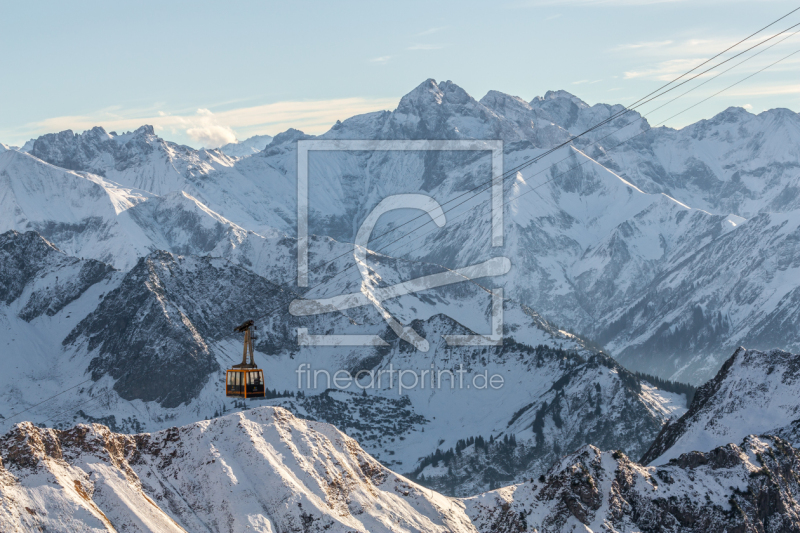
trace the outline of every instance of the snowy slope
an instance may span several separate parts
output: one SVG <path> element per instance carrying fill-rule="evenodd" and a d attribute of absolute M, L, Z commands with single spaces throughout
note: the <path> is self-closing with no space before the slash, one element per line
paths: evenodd
<path fill-rule="evenodd" d="M 166 250 L 181 254 L 209 255 L 226 258 L 275 279 L 291 279 L 295 270 L 296 245 L 283 234 L 273 231 L 258 234 L 236 225 L 210 209 L 196 198 L 181 190 L 158 196 L 146 191 L 127 188 L 97 175 L 67 170 L 47 164 L 30 155 L 9 151 L 0 155 L 0 229 L 22 231 L 35 230 L 70 255 L 95 258 L 124 270 L 132 268 L 139 258 L 155 250 Z"/>
<path fill-rule="evenodd" d="M 268 407 L 152 434 L 119 435 L 100 425 L 80 425 L 66 431 L 43 430 L 25 422 L 0 439 L 0 495 L 0 527 L 5 531 L 180 531 L 349 532 L 353 531 L 444 532 L 475 532 L 461 502 L 431 492 L 386 469 L 364 452 L 356 442 L 329 425 L 299 420 L 283 409 Z"/>
<path fill-rule="evenodd" d="M 794 351 L 800 350 L 800 340 L 796 326 L 800 313 L 798 285 L 800 262 L 800 216 L 795 212 L 761 214 L 675 262 L 637 295 L 629 305 L 609 312 L 605 318 L 605 331 L 601 330 L 595 337 L 610 349 L 626 367 L 699 384 L 710 378 L 738 344 L 761 350 L 779 348 Z"/>
<path fill-rule="evenodd" d="M 706 449 L 741 440 L 745 435 L 765 433 L 780 433 L 800 418 L 800 356 L 777 350 L 766 352 L 739 348 L 725 363 L 717 376 L 698 390 L 688 412 L 666 426 L 643 458 L 643 462 L 659 464 L 687 452 Z"/>
<path fill-rule="evenodd" d="M 224 145 L 218 148 L 219 151 L 231 157 L 239 158 L 246 157 L 263 150 L 272 141 L 273 137 L 269 135 L 255 135 L 244 140 Z"/>
<path fill-rule="evenodd" d="M 79 425 L 67 430 L 53 430 L 22 422 L 0 439 L 0 527 L 5 531 L 265 531 L 306 532 L 329 531 L 509 532 L 612 531 L 624 533 L 655 530 L 678 533 L 741 531 L 800 532 L 799 484 L 795 473 L 800 466 L 800 455 L 790 444 L 776 437 L 748 437 L 739 445 L 731 444 L 705 452 L 687 453 L 665 465 L 647 467 L 636 464 L 621 452 L 604 452 L 588 445 L 560 459 L 547 473 L 536 479 L 460 500 L 443 496 L 387 469 L 363 451 L 356 441 L 329 425 L 297 419 L 284 409 L 264 407 L 150 434 L 120 435 L 101 425 Z"/>
<path fill-rule="evenodd" d="M 800 465 L 800 453 L 780 438 L 748 436 L 740 445 L 731 444 L 703 452 L 688 453 L 665 465 L 645 467 L 637 464 L 620 452 L 603 452 L 590 445 L 565 457 L 541 478 L 463 500 L 477 529 L 482 532 L 537 531 L 543 533 L 570 531 L 632 533 L 646 531 L 673 533 L 720 533 L 736 531 L 800 532 L 800 506 L 797 502 L 800 486 L 795 473 Z"/>
<path fill-rule="evenodd" d="M 788 109 L 773 109 L 754 115 L 741 108 L 732 107 L 707 120 L 703 120 L 677 131 L 667 128 L 651 130 L 636 141 L 609 152 L 601 161 L 617 169 L 630 180 L 646 191 L 667 193 L 694 207 L 721 214 L 732 213 L 747 219 L 763 212 L 786 212 L 799 208 L 798 187 L 800 163 L 800 115 Z"/>
<path fill-rule="evenodd" d="M 280 204 L 275 197 L 289 190 L 269 181 L 286 179 L 269 165 L 260 165 L 256 171 L 245 175 L 234 168 L 236 159 L 216 150 L 196 150 L 167 141 L 155 135 L 152 126 L 143 126 L 134 131 L 123 134 L 107 133 L 102 127 L 96 127 L 81 134 L 75 134 L 69 130 L 55 134 L 44 135 L 35 141 L 31 154 L 44 161 L 63 168 L 92 173 L 128 188 L 145 190 L 158 197 L 181 191 L 197 199 L 204 205 L 231 221 L 250 230 L 265 234 L 277 229 L 283 231 L 288 229 L 284 214 L 269 207 Z M 240 167 L 246 169 L 253 165 L 242 160 Z"/>
<path fill-rule="evenodd" d="M 127 273 L 115 273 L 98 289 L 66 310 L 34 317 L 29 325 L 23 323 L 17 302 L 7 308 L 6 342 L 22 360 L 26 347 L 25 328 L 49 332 L 41 349 L 42 369 L 57 376 L 49 387 L 20 394 L 12 385 L 4 395 L 0 415 L 9 417 L 26 409 L 24 418 L 63 427 L 74 421 L 101 421 L 118 431 L 157 430 L 177 422 L 188 423 L 241 405 L 221 395 L 224 369 L 237 362 L 241 339 L 231 333 L 235 325 L 276 309 L 284 311 L 258 323 L 263 336 L 257 344 L 257 361 L 265 368 L 268 389 L 293 392 L 294 397 L 267 400 L 309 417 L 330 422 L 359 439 L 373 455 L 400 471 L 421 473 L 433 484 L 452 494 L 481 490 L 545 470 L 561 452 L 593 441 L 641 455 L 669 416 L 683 413 L 685 397 L 655 391 L 607 358 L 588 349 L 581 339 L 553 327 L 528 308 L 507 299 L 504 314 L 508 337 L 502 347 L 447 347 L 441 335 L 481 332 L 488 328 L 491 300 L 484 289 L 471 283 L 404 296 L 393 301 L 389 308 L 427 339 L 431 347 L 427 353 L 417 352 L 395 336 L 372 306 L 317 316 L 297 317 L 282 314 L 295 295 L 291 288 L 278 286 L 244 268 L 219 259 L 152 252 Z M 438 448 L 446 450 L 472 435 L 495 436 L 515 434 L 519 437 L 518 461 L 494 475 L 483 474 L 500 466 L 481 460 L 459 474 L 460 481 L 436 480 L 418 464 Z M 297 380 L 301 365 L 317 370 L 443 370 L 453 375 L 463 367 L 466 386 L 417 384 L 401 391 L 387 379 L 363 396 L 355 383 L 340 392 L 325 392 L 332 384 L 323 378 L 317 383 Z M 381 334 L 388 346 L 371 348 L 297 346 L 297 329 L 302 327 L 313 333 Z M 413 266 L 386 258 L 372 263 L 376 278 L 387 269 L 408 278 L 416 275 Z M 477 375 L 499 375 L 505 382 L 501 389 L 471 390 Z M 54 391 L 68 389 L 91 377 L 91 382 L 65 392 L 57 404 L 36 405 Z M 346 292 L 358 289 L 358 273 L 338 286 Z M 546 440 L 533 423 L 538 416 L 547 427 Z M 18 380 L 19 366 L 15 366 L 8 385 Z M 41 276 L 41 270 L 31 269 L 30 277 Z M 381 282 L 393 282 L 390 276 L 380 276 Z M 9 244 L 21 238 L 9 236 Z"/>

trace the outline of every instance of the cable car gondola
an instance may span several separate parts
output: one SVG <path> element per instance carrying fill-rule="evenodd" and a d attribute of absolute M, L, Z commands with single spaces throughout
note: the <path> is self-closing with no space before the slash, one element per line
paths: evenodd
<path fill-rule="evenodd" d="M 255 328 L 253 320 L 249 320 L 235 328 L 236 332 L 244 333 L 243 359 L 241 364 L 235 365 L 226 372 L 225 386 L 226 396 L 230 397 L 253 398 L 265 398 L 265 388 L 263 371 L 257 367 L 254 361 L 253 331 Z M 248 352 L 250 361 L 248 364 Z"/>

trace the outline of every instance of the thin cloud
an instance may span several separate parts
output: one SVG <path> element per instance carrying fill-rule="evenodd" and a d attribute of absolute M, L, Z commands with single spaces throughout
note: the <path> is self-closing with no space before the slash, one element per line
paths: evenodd
<path fill-rule="evenodd" d="M 376 57 L 369 60 L 369 62 L 376 63 L 384 63 L 388 62 L 391 58 L 393 56 L 379 56 L 381 57 Z"/>
<path fill-rule="evenodd" d="M 447 28 L 449 26 L 443 26 L 441 27 L 433 27 L 418 33 L 413 36 L 417 37 L 431 35 L 441 31 Z"/>
<path fill-rule="evenodd" d="M 654 48 L 658 48 L 666 46 L 673 44 L 673 40 L 666 40 L 664 41 L 643 42 L 635 43 L 625 44 L 614 47 L 612 50 L 615 51 L 636 50 Z"/>
<path fill-rule="evenodd" d="M 627 71 L 623 73 L 623 79 L 646 78 L 651 78 L 664 81 L 669 81 L 675 76 L 683 73 L 701 63 L 701 59 L 676 59 L 659 63 L 656 67 L 643 70 L 639 70 Z"/>
<path fill-rule="evenodd" d="M 88 115 L 60 116 L 29 124 L 24 135 L 32 137 L 46 133 L 66 130 L 83 131 L 99 125 L 110 131 L 126 131 L 135 129 L 144 124 L 152 124 L 159 132 L 183 133 L 207 147 L 253 133 L 278 132 L 294 127 L 310 134 L 324 133 L 338 120 L 343 120 L 354 115 L 395 108 L 400 98 L 369 99 L 365 98 L 346 98 L 339 99 L 308 101 L 289 101 L 239 108 L 214 113 L 204 108 L 190 114 L 172 114 L 153 110 L 144 113 L 139 110 L 127 110 L 115 109 L 113 113 L 106 110 Z"/>
<path fill-rule="evenodd" d="M 442 49 L 448 45 L 442 44 L 413 44 L 406 49 L 411 50 L 433 50 Z"/>
<path fill-rule="evenodd" d="M 545 18 L 544 20 L 547 21 L 553 20 L 561 17 L 563 15 L 559 14 L 553 14 L 555 15 L 551 15 Z"/>
<path fill-rule="evenodd" d="M 783 85 L 763 85 L 752 87 L 748 87 L 738 88 L 729 92 L 728 96 L 737 96 L 741 97 L 748 96 L 768 96 L 787 95 L 800 94 L 800 84 L 787 84 Z"/>

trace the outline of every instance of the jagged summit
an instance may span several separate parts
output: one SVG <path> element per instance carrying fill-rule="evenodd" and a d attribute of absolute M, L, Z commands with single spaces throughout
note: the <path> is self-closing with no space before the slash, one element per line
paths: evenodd
<path fill-rule="evenodd" d="M 646 531 L 670 533 L 722 533 L 734 531 L 762 531 L 796 533 L 800 530 L 800 508 L 795 497 L 800 487 L 795 471 L 800 467 L 800 453 L 785 441 L 775 436 L 750 437 L 712 449 L 684 454 L 668 464 L 655 467 L 645 467 L 634 462 L 621 452 L 600 450 L 588 445 L 558 461 L 547 474 L 522 484 L 507 487 L 465 499 L 468 514 L 480 532 L 516 531 L 539 531 L 546 533 L 572 531 L 632 533 Z"/>
<path fill-rule="evenodd" d="M 290 128 L 274 136 L 271 141 L 267 146 L 274 145 L 276 146 L 297 141 L 299 139 L 307 137 L 305 133 L 300 130 L 294 128 Z"/>
<path fill-rule="evenodd" d="M 0 439 L 0 491 L 4 503 L 0 508 L 0 529 L 11 532 L 21 526 L 29 530 L 165 532 L 204 531 L 290 531 L 343 533 L 347 532 L 388 531 L 430 533 L 475 533 L 461 503 L 428 490 L 385 468 L 361 449 L 358 443 L 330 425 L 298 419 L 282 408 L 262 407 L 151 434 L 120 435 L 99 424 L 77 426 L 64 431 L 39 428 L 29 423 L 21 423 Z M 36 481 L 47 475 L 50 483 Z"/>
<path fill-rule="evenodd" d="M 0 438 L 0 529 L 13 531 L 21 526 L 29 530 L 162 532 L 259 530 L 313 533 L 330 532 L 467 533 L 591 531 L 689 533 L 721 533 L 733 531 L 800 532 L 800 508 L 797 501 L 800 454 L 787 442 L 775 436 L 751 437 L 709 450 L 684 454 L 664 466 L 646 467 L 632 461 L 623 453 L 584 446 L 562 457 L 543 476 L 460 500 L 441 495 L 391 471 L 366 453 L 358 443 L 331 425 L 299 419 L 282 408 L 260 407 L 154 433 L 118 434 L 99 424 L 81 424 L 65 430 L 43 429 L 25 421 Z"/>
<path fill-rule="evenodd" d="M 750 434 L 777 434 L 790 433 L 789 425 L 800 420 L 800 407 L 797 400 L 800 396 L 800 356 L 780 350 L 760 351 L 739 347 L 725 363 L 714 378 L 698 389 L 690 408 L 681 418 L 666 425 L 642 459 L 643 463 L 660 464 L 693 450 L 705 450 L 731 442 L 737 442 Z"/>

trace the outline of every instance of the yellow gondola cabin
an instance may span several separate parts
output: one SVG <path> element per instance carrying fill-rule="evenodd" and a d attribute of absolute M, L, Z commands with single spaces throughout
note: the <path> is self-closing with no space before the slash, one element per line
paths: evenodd
<path fill-rule="evenodd" d="M 235 365 L 226 372 L 225 386 L 226 396 L 231 397 L 254 398 L 265 398 L 265 387 L 263 371 L 256 366 L 254 362 L 253 332 L 255 328 L 253 320 L 249 320 L 236 328 L 235 331 L 244 333 L 243 359 L 241 364 Z"/>

